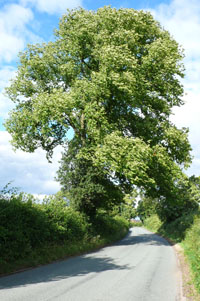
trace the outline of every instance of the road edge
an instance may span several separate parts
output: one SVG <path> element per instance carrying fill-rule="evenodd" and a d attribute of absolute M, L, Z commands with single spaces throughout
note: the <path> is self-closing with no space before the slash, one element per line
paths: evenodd
<path fill-rule="evenodd" d="M 200 301 L 200 297 L 199 297 L 193 284 L 192 283 L 192 278 L 190 269 L 189 264 L 184 253 L 184 249 L 182 248 L 180 244 L 175 243 L 170 239 L 156 232 L 154 232 L 143 226 L 143 228 L 163 238 L 170 244 L 174 251 L 176 257 L 177 267 L 178 288 L 178 301 Z"/>

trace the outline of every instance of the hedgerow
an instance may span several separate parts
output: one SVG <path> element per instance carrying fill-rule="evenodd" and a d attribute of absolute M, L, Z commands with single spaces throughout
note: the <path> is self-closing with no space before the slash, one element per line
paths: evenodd
<path fill-rule="evenodd" d="M 54 260 L 81 253 L 104 245 L 122 237 L 128 232 L 129 223 L 121 217 L 110 217 L 105 214 L 100 214 L 94 219 L 93 224 L 89 223 L 87 216 L 71 208 L 63 198 L 56 196 L 50 196 L 45 198 L 42 203 L 35 200 L 32 195 L 21 193 L 12 192 L 0 192 L 0 274 L 14 271 L 21 268 L 50 262 Z"/>

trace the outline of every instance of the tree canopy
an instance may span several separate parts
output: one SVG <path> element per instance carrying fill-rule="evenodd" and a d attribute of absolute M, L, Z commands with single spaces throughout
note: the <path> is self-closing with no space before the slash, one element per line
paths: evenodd
<path fill-rule="evenodd" d="M 100 181 L 103 186 L 105 178 L 109 187 L 115 185 L 123 194 L 137 186 L 149 195 L 166 199 L 173 203 L 178 195 L 179 183 L 185 179 L 182 170 L 183 166 L 187 167 L 191 161 L 190 152 L 191 148 L 187 136 L 187 129 L 178 129 L 170 122 L 169 118 L 173 107 L 182 105 L 183 88 L 179 79 L 184 76 L 184 68 L 182 64 L 183 53 L 176 41 L 171 37 L 168 31 L 164 30 L 149 12 L 139 11 L 132 9 L 116 9 L 109 7 L 104 7 L 94 11 L 88 11 L 81 8 L 67 12 L 60 20 L 59 29 L 55 31 L 55 41 L 36 45 L 28 45 L 26 50 L 20 54 L 20 60 L 17 75 L 7 90 L 7 94 L 17 104 L 6 123 L 7 130 L 11 133 L 14 147 L 30 152 L 42 146 L 50 159 L 54 148 L 58 145 L 65 145 L 66 149 L 63 155 L 59 177 L 61 183 L 66 170 L 70 166 L 79 172 L 81 167 L 91 173 L 91 169 L 82 166 L 88 166 L 101 171 Z M 71 127 L 74 131 L 73 143 L 69 144 L 67 133 Z M 71 165 L 65 164 L 70 157 L 72 161 Z M 74 152 L 74 159 L 70 156 Z M 91 177 L 92 184 L 95 178 Z M 85 177 L 89 179 L 86 171 Z"/>

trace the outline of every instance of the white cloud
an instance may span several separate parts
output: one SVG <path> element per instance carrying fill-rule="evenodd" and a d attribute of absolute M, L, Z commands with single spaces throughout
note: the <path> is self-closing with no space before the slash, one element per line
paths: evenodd
<path fill-rule="evenodd" d="M 27 29 L 27 25 L 33 20 L 33 14 L 31 10 L 22 6 L 16 4 L 12 4 L 3 7 L 0 11 L 0 63 L 2 66 L 0 69 L 0 117 L 3 118 L 7 117 L 8 112 L 13 108 L 13 104 L 4 94 L 4 88 L 9 85 L 9 80 L 13 78 L 16 73 L 16 69 L 11 65 L 7 65 L 16 60 L 18 52 L 24 49 L 27 42 L 37 42 L 42 40 L 32 32 Z"/>
<path fill-rule="evenodd" d="M 200 92 L 199 94 L 194 92 L 188 92 L 184 97 L 185 104 L 181 107 L 175 107 L 173 111 L 174 115 L 171 116 L 171 121 L 176 124 L 179 128 L 184 127 L 190 128 L 189 129 L 189 138 L 191 145 L 193 149 L 192 154 L 194 157 L 193 163 L 189 169 L 187 171 L 188 174 L 191 175 L 193 174 L 200 175 L 200 118 L 199 120 L 200 112 Z"/>
<path fill-rule="evenodd" d="M 4 68 L 0 69 L 0 90 L 4 88 L 8 83 L 9 80 L 14 77 L 16 73 L 16 69 L 14 67 L 10 66 L 4 66 Z"/>
<path fill-rule="evenodd" d="M 199 152 L 197 153 L 198 152 L 194 152 L 192 153 L 194 157 L 192 166 L 187 170 L 187 173 L 189 176 L 194 175 L 199 176 L 200 174 L 200 157 Z"/>
<path fill-rule="evenodd" d="M 7 117 L 9 111 L 13 108 L 13 104 L 10 99 L 7 98 L 4 94 L 4 88 L 9 85 L 9 80 L 15 76 L 16 72 L 15 68 L 11 66 L 5 66 L 1 69 L 0 70 L 0 117 L 4 118 Z"/>
<path fill-rule="evenodd" d="M 27 23 L 28 23 L 33 19 L 33 15 L 31 10 L 22 6 L 15 4 L 11 4 L 13 5 L 8 5 L 3 8 L 0 12 L 0 41 L 1 39 L 0 48 L 0 62 L 4 62 L 9 63 L 14 59 L 16 59 L 17 53 L 25 47 L 26 37 L 30 35 L 26 28 Z"/>
<path fill-rule="evenodd" d="M 199 85 L 200 79 L 200 74 L 199 70 L 200 66 L 200 38 L 199 40 L 200 32 L 200 4 L 199 0 L 190 0 L 188 3 L 188 0 L 174 0 L 169 4 L 162 4 L 158 6 L 156 10 L 151 10 L 156 19 L 160 21 L 161 25 L 170 32 L 173 36 L 185 50 L 185 59 L 184 61 L 186 69 L 186 79 L 184 82 L 185 86 L 194 89 L 194 83 Z M 196 87 L 198 88 L 200 92 L 200 88 Z"/>
<path fill-rule="evenodd" d="M 161 25 L 167 28 L 172 33 L 174 37 L 179 39 L 180 43 L 182 40 L 182 44 L 188 43 L 188 39 L 192 44 L 193 46 L 196 42 L 197 47 L 199 44 L 197 37 L 197 33 L 199 32 L 200 12 L 200 4 L 198 0 L 190 0 L 190 2 L 187 0 L 173 0 L 168 4 L 160 4 L 155 11 L 153 10 L 155 17 L 161 21 Z M 196 50 L 191 47 L 191 45 L 188 45 L 188 49 L 192 50 L 192 53 L 197 53 Z"/>
<path fill-rule="evenodd" d="M 164 28 L 168 30 L 177 41 L 185 50 L 185 57 L 184 62 L 186 69 L 186 76 L 183 82 L 186 94 L 184 97 L 185 105 L 179 108 L 174 108 L 174 116 L 170 119 L 179 127 L 189 127 L 189 138 L 193 151 L 194 159 L 191 168 L 186 173 L 200 175 L 200 118 L 199 120 L 200 112 L 200 69 L 200 38 L 199 40 L 200 32 L 200 4 L 199 0 L 174 0 L 167 4 L 160 4 L 155 10 L 151 10 L 154 16 L 161 24 Z"/>
<path fill-rule="evenodd" d="M 82 6 L 82 0 L 21 0 L 21 2 L 23 5 L 27 5 L 29 4 L 35 7 L 38 11 L 45 12 L 49 14 L 60 14 L 65 12 L 68 7 L 70 9 L 75 8 L 81 6 Z"/>
<path fill-rule="evenodd" d="M 58 161 L 60 160 L 61 156 L 61 147 L 57 147 L 54 154 L 52 164 L 48 163 L 45 154 L 44 150 L 38 149 L 34 154 L 23 152 L 19 150 L 14 152 L 9 142 L 11 140 L 11 136 L 5 131 L 0 131 L 0 167 L 1 165 L 0 174 L 0 191 L 8 182 L 13 181 L 12 185 L 19 188 L 23 191 L 28 193 L 43 194 L 52 194 L 57 192 L 60 188 L 59 183 L 54 180 L 54 178 L 58 169 L 59 165 Z"/>
<path fill-rule="evenodd" d="M 197 94 L 193 92 L 188 92 L 184 97 L 185 104 L 183 106 L 179 107 L 175 107 L 173 111 L 174 115 L 170 119 L 179 127 L 189 127 L 190 132 L 189 135 L 190 140 L 193 146 L 197 147 L 199 145 L 200 148 L 200 118 L 199 120 L 200 112 L 200 94 Z"/>

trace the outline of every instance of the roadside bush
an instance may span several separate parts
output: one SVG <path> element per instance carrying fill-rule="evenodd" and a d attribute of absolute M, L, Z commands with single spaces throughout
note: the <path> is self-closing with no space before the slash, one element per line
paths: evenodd
<path fill-rule="evenodd" d="M 0 274 L 15 271 L 21 268 L 48 263 L 54 260 L 64 258 L 67 256 L 76 255 L 105 245 L 123 237 L 128 232 L 129 224 L 123 217 L 111 217 L 105 214 L 99 214 L 94 224 L 89 224 L 86 216 L 68 206 L 66 200 L 58 196 L 51 196 L 47 198 L 41 203 L 37 202 L 32 195 L 19 193 L 15 192 L 0 192 Z"/>
<path fill-rule="evenodd" d="M 45 215 L 48 221 L 52 228 L 52 237 L 53 241 L 60 242 L 64 240 L 74 241 L 83 239 L 87 234 L 89 230 L 89 225 L 84 215 L 78 212 L 73 210 L 73 209 L 67 205 L 66 201 L 61 198 L 57 198 L 56 196 L 51 196 L 46 198 L 41 206 L 42 211 Z"/>
<path fill-rule="evenodd" d="M 25 257 L 35 249 L 46 244 L 61 243 L 67 240 L 71 242 L 74 241 L 82 240 L 87 234 L 89 226 L 85 218 L 79 213 L 66 206 L 66 202 L 63 200 L 57 199 L 53 197 L 46 199 L 43 204 L 36 204 L 32 196 L 23 194 L 13 194 L 9 197 L 0 196 L 0 255 L 1 261 L 10 262 Z"/>
<path fill-rule="evenodd" d="M 150 230 L 154 232 L 157 232 L 160 228 L 162 224 L 162 223 L 157 214 L 153 214 L 152 216 L 148 217 L 144 220 L 144 226 Z"/>
<path fill-rule="evenodd" d="M 116 236 L 114 235 L 119 235 L 119 233 L 126 231 L 129 229 L 129 222 L 124 218 L 120 216 L 118 216 L 112 217 L 102 213 L 98 213 L 94 222 L 94 228 L 97 234 L 107 237 Z"/>
<path fill-rule="evenodd" d="M 50 240 L 50 229 L 46 218 L 43 212 L 32 203 L 32 199 L 28 199 L 25 203 L 23 200 L 23 194 L 13 195 L 8 199 L 1 196 L 0 201 L 0 255 L 1 259 L 7 261 L 11 261 L 18 258 L 23 257 L 28 253 L 37 245 L 38 246 L 42 244 L 44 240 Z"/>

